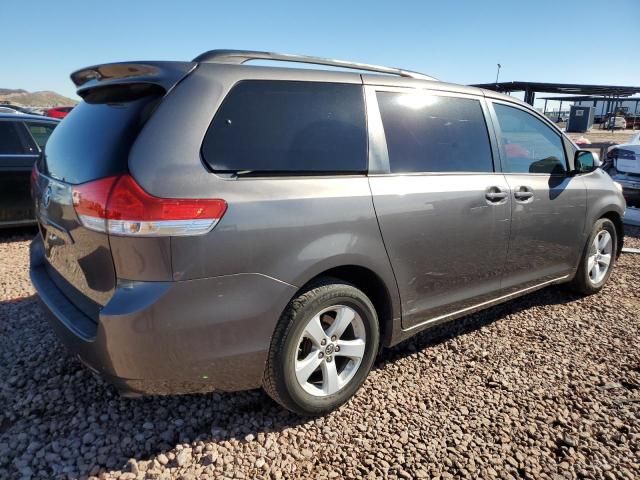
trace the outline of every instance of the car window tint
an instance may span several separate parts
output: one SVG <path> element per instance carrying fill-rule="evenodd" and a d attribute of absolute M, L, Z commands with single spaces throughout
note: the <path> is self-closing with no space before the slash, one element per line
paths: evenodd
<path fill-rule="evenodd" d="M 386 138 L 391 172 L 396 173 L 419 172 L 493 172 L 493 163 L 489 137 L 480 101 L 472 99 L 441 96 L 437 96 L 424 92 L 399 93 L 395 92 L 378 92 L 377 96 Z"/>
<path fill-rule="evenodd" d="M 517 108 L 499 104 L 493 104 L 500 129 L 500 146 L 502 155 L 503 171 L 507 173 L 545 173 L 549 174 L 562 173 L 566 171 L 565 154 L 561 136 L 542 121 L 530 114 Z"/>
<path fill-rule="evenodd" d="M 39 147 L 43 149 L 49 137 L 55 128 L 55 124 L 49 124 L 35 123 L 27 122 L 26 124 L 29 131 Z"/>
<path fill-rule="evenodd" d="M 217 112 L 204 140 L 202 149 L 203 157 L 214 171 L 227 172 L 247 171 L 252 172 L 289 172 L 294 173 L 327 172 L 365 172 L 367 168 L 367 142 L 363 94 L 361 85 L 288 81 L 256 81 L 241 81 L 230 91 Z"/>
<path fill-rule="evenodd" d="M 29 153 L 25 150 L 15 123 L 8 121 L 0 121 L 0 154 L 22 154 Z"/>
<path fill-rule="evenodd" d="M 94 97 L 89 97 L 75 107 L 65 120 L 57 125 L 46 144 L 43 167 L 46 173 L 56 179 L 75 184 L 118 174 L 127 171 L 129 151 L 139 132 L 160 98 L 156 91 L 140 89 L 130 92 L 131 98 L 125 97 L 130 93 L 119 93 L 109 90 L 97 91 Z"/>

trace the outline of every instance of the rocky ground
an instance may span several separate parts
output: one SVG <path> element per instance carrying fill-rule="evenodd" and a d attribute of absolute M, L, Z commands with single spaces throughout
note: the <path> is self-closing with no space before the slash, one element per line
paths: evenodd
<path fill-rule="evenodd" d="M 260 391 L 132 400 L 119 398 L 113 388 L 96 378 L 67 353 L 53 335 L 34 296 L 26 271 L 28 233 L 0 238 L 0 478 L 74 478 L 90 476 L 105 478 L 396 478 L 585 478 L 640 479 L 640 255 L 623 254 L 603 293 L 583 299 L 554 287 L 469 317 L 382 352 L 364 387 L 349 404 L 325 418 L 303 419 L 285 412 Z M 640 247 L 640 229 L 628 229 L 628 246 Z"/>

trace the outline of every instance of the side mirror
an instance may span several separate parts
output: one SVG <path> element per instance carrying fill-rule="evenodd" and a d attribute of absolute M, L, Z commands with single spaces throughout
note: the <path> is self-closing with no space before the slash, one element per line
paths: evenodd
<path fill-rule="evenodd" d="M 589 173 L 593 171 L 600 166 L 600 162 L 598 154 L 587 150 L 579 150 L 575 152 L 574 161 L 574 169 L 572 173 L 576 174 L 580 174 Z"/>

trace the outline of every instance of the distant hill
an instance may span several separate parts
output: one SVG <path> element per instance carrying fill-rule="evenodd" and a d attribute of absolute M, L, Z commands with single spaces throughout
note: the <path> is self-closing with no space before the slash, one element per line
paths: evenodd
<path fill-rule="evenodd" d="M 15 93 L 29 93 L 25 90 L 19 89 L 10 89 L 0 88 L 0 95 L 5 95 Z"/>
<path fill-rule="evenodd" d="M 76 105 L 78 101 L 66 97 L 52 91 L 43 91 L 31 92 L 21 89 L 12 89 L 0 88 L 0 104 L 5 103 L 14 103 L 19 105 L 37 107 L 47 107 Z"/>

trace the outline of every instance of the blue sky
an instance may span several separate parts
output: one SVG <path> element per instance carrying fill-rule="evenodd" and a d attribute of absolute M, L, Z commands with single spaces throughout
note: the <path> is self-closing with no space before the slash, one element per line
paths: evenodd
<path fill-rule="evenodd" d="M 402 67 L 427 73 L 441 79 L 458 83 L 494 82 L 497 62 L 502 64 L 501 80 L 517 80 L 640 85 L 637 39 L 639 33 L 640 0 L 539 0 L 530 2 L 507 0 L 454 0 L 399 2 L 352 1 L 282 2 L 123 0 L 92 1 L 2 0 L 0 87 L 56 91 L 71 97 L 75 93 L 68 76 L 71 71 L 87 65 L 115 61 L 148 59 L 189 60 L 203 51 L 215 48 L 253 49 L 300 53 Z"/>

